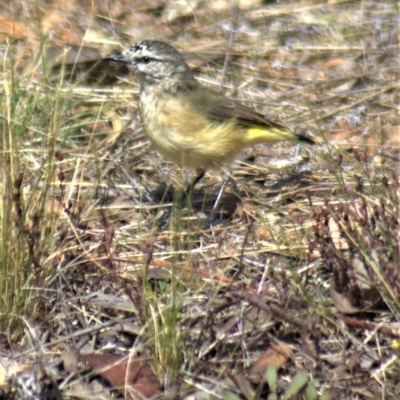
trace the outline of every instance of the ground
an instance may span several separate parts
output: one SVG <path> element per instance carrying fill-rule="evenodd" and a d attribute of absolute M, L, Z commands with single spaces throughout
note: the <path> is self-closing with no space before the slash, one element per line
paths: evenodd
<path fill-rule="evenodd" d="M 94 2 L 25 0 L 0 6 L 2 155 L 0 299 L 0 397 L 8 399 L 130 398 L 203 399 L 400 399 L 399 339 L 400 291 L 399 87 L 399 6 L 395 1 L 217 1 L 104 1 Z M 199 81 L 296 132 L 316 139 L 316 146 L 283 143 L 247 148 L 232 166 L 233 182 L 226 192 L 215 222 L 206 221 L 221 184 L 221 172 L 211 170 L 195 189 L 190 204 L 181 191 L 194 171 L 185 171 L 162 159 L 148 144 L 137 109 L 138 84 L 126 69 L 104 62 L 102 58 L 145 38 L 166 40 L 182 52 Z"/>

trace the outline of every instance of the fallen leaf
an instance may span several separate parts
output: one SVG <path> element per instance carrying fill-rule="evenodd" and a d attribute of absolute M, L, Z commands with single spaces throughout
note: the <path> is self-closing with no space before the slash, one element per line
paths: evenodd
<path fill-rule="evenodd" d="M 92 399 L 101 400 L 111 400 L 112 398 L 106 389 L 100 385 L 95 383 L 88 383 L 80 381 L 75 381 L 77 382 L 73 382 L 68 386 L 65 394 L 70 397 L 79 399 L 84 400 L 94 400 Z"/>
<path fill-rule="evenodd" d="M 283 343 L 273 343 L 250 368 L 249 375 L 250 380 L 254 383 L 259 383 L 262 379 L 267 369 L 270 365 L 274 367 L 277 371 L 284 366 L 290 357 L 293 351 L 292 347 L 290 345 Z"/>
<path fill-rule="evenodd" d="M 142 400 L 151 398 L 157 393 L 160 385 L 156 377 L 146 359 L 137 357 L 92 354 L 81 355 L 81 359 L 85 361 L 101 376 L 109 382 L 117 390 L 124 395 L 126 399 Z"/>

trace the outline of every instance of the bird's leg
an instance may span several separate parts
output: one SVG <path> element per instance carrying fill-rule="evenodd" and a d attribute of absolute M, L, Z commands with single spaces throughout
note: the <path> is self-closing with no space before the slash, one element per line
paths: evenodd
<path fill-rule="evenodd" d="M 192 204 L 193 190 L 196 184 L 204 177 L 205 173 L 205 171 L 201 169 L 197 169 L 199 170 L 196 170 L 197 174 L 193 180 L 188 184 L 184 192 L 187 201 L 187 205 L 190 209 L 192 206 Z"/>
<path fill-rule="evenodd" d="M 229 166 L 226 166 L 222 167 L 223 178 L 223 182 L 218 194 L 215 202 L 210 214 L 209 219 L 209 223 L 213 223 L 216 217 L 217 211 L 219 206 L 220 206 L 222 199 L 222 197 L 228 185 L 231 180 L 231 170 Z"/>
<path fill-rule="evenodd" d="M 201 169 L 200 169 L 196 171 L 197 173 L 197 175 L 196 176 L 188 186 L 185 191 L 185 192 L 188 196 L 193 190 L 195 185 L 204 177 L 205 173 L 205 171 Z"/>

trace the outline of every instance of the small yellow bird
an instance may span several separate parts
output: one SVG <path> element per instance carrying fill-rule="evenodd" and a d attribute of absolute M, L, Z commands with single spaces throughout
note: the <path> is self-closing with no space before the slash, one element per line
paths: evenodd
<path fill-rule="evenodd" d="M 163 156 L 181 167 L 185 166 L 195 168 L 198 174 L 191 184 L 191 189 L 204 175 L 206 170 L 213 167 L 226 169 L 241 150 L 250 145 L 283 141 L 301 141 L 313 144 L 311 139 L 294 133 L 275 123 L 269 121 L 255 111 L 236 103 L 208 87 L 202 85 L 195 79 L 191 70 L 179 52 L 173 46 L 161 41 L 146 40 L 133 45 L 121 53 L 109 56 L 104 59 L 126 64 L 130 71 L 138 78 L 140 85 L 139 109 L 144 128 L 152 144 Z M 221 197 L 230 177 L 226 177 L 210 215 L 210 221 L 214 221 Z"/>

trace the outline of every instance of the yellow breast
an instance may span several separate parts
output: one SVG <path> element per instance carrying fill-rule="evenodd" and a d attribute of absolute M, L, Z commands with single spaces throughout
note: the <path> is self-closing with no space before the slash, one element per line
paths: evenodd
<path fill-rule="evenodd" d="M 185 104 L 185 99 L 173 97 L 170 93 L 159 96 L 155 96 L 153 92 L 148 90 L 140 96 L 140 111 L 145 130 L 154 147 L 167 159 L 179 165 L 205 170 L 214 166 L 219 166 L 230 162 L 244 146 L 245 129 L 238 126 L 237 122 L 233 118 L 224 122 L 212 122 L 199 112 L 192 109 L 189 104 Z"/>

